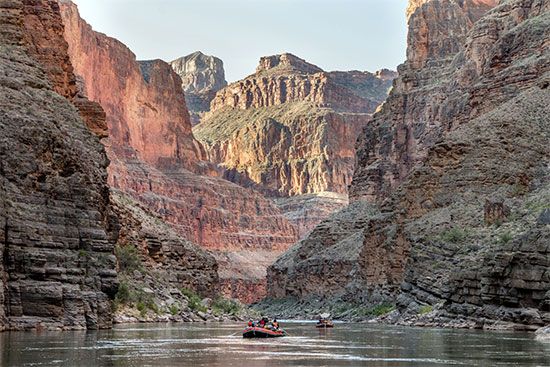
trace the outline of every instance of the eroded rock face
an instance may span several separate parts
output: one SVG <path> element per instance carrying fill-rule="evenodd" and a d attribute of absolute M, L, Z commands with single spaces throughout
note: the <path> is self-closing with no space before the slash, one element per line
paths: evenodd
<path fill-rule="evenodd" d="M 182 79 L 182 87 L 185 93 L 186 104 L 191 114 L 192 124 L 195 125 L 199 122 L 202 115 L 210 109 L 210 103 L 218 91 L 226 86 L 225 74 L 222 60 L 216 57 L 205 55 L 202 52 L 198 51 L 188 55 L 169 62 L 174 70 Z"/>
<path fill-rule="evenodd" d="M 224 107 L 229 107 L 243 109 L 276 106 L 281 104 L 295 102 L 311 102 L 320 107 L 328 107 L 340 111 L 360 113 L 371 113 L 385 98 L 391 84 L 371 73 L 355 71 L 349 72 L 326 72 L 314 65 L 291 54 L 283 54 L 260 58 L 260 63 L 255 73 L 243 80 L 231 84 L 219 92 L 211 103 L 211 111 L 215 111 Z"/>
<path fill-rule="evenodd" d="M 222 283 L 229 285 L 221 290 L 224 294 L 246 300 L 262 298 L 264 286 L 250 294 L 240 293 L 243 288 L 247 292 L 259 284 L 265 284 L 265 266 L 297 240 L 296 231 L 273 204 L 258 193 L 244 188 L 218 177 L 220 171 L 210 163 L 203 160 L 205 153 L 201 145 L 193 136 L 179 78 L 167 63 L 157 60 L 137 63 L 131 51 L 118 41 L 93 31 L 80 17 L 74 4 L 63 1 L 61 6 L 66 38 L 69 44 L 69 54 L 87 95 L 102 105 L 106 112 L 110 138 L 104 141 L 111 163 L 109 167 L 109 184 L 136 199 L 154 213 L 160 215 L 187 239 L 213 252 L 220 265 L 219 270 Z M 229 286 L 233 281 L 247 286 L 236 289 Z M 235 253 L 234 262 L 230 264 L 225 259 Z"/>
<path fill-rule="evenodd" d="M 297 227 L 299 238 L 303 238 L 319 223 L 348 204 L 348 199 L 346 194 L 342 194 L 331 192 L 320 192 L 318 193 L 308 194 L 285 197 L 275 198 L 274 200 L 276 204 L 284 214 L 287 219 Z"/>
<path fill-rule="evenodd" d="M 208 252 L 194 244 L 180 237 L 174 229 L 159 217 L 154 216 L 146 207 L 121 192 L 113 190 L 111 194 L 114 212 L 119 220 L 117 228 L 117 243 L 119 247 L 131 246 L 138 249 L 143 265 L 148 269 L 155 273 L 164 287 L 179 290 L 183 288 L 191 289 L 204 296 L 217 297 L 219 293 L 218 265 L 214 257 Z"/>
<path fill-rule="evenodd" d="M 357 146 L 357 168 L 354 173 L 354 183 L 350 190 L 350 200 L 365 199 L 371 201 L 381 201 L 406 178 L 415 165 L 424 159 L 428 148 L 438 140 L 444 132 L 469 118 L 471 106 L 465 102 L 466 84 L 471 84 L 472 75 L 455 73 L 460 60 L 454 60 L 457 53 L 463 49 L 469 30 L 480 15 L 490 8 L 491 2 L 442 0 L 438 1 L 409 2 L 415 9 L 409 22 L 407 61 L 399 67 L 399 76 L 390 95 L 382 110 L 360 136 Z M 472 40 L 478 36 L 471 34 Z M 392 126 L 385 130 L 382 126 Z M 481 53 L 482 47 L 477 47 Z"/>
<path fill-rule="evenodd" d="M 116 262 L 113 252 L 114 242 L 109 233 L 111 218 L 109 214 L 109 199 L 106 168 L 108 163 L 105 151 L 98 138 L 88 127 L 94 128 L 98 135 L 104 135 L 104 116 L 97 105 L 86 100 L 76 91 L 76 81 L 68 55 L 57 2 L 38 0 L 15 0 L 0 3 L 0 20 L 2 24 L 0 66 L 0 157 L 0 225 L 3 229 L 0 238 L 0 250 L 3 255 L 0 264 L 0 329 L 91 329 L 111 327 L 111 299 L 117 291 Z"/>
<path fill-rule="evenodd" d="M 73 66 L 82 82 L 83 92 L 88 98 L 101 104 L 106 113 L 110 144 L 130 147 L 136 152 L 137 158 L 153 165 L 165 164 L 169 163 L 193 169 L 199 160 L 204 157 L 200 146 L 193 138 L 183 94 L 175 92 L 180 88 L 181 83 L 180 79 L 165 62 L 158 60 L 140 63 L 136 62 L 135 55 L 125 46 L 117 40 L 95 32 L 79 17 L 77 7 L 69 1 L 60 1 L 65 29 L 65 37 L 69 45 L 69 52 Z M 86 57 L 75 57 L 75 55 L 86 55 Z"/>
<path fill-rule="evenodd" d="M 278 260 L 268 271 L 276 279 L 269 287 L 278 296 L 314 294 L 320 290 L 337 295 L 335 282 L 348 289 L 359 278 L 360 302 L 396 302 L 401 312 L 400 322 L 422 325 L 453 325 L 459 327 L 514 327 L 529 328 L 549 322 L 548 227 L 539 218 L 544 215 L 542 202 L 547 202 L 550 153 L 548 147 L 549 53 L 547 48 L 550 2 L 534 0 L 507 1 L 480 17 L 491 2 L 423 1 L 409 20 L 409 49 L 407 62 L 399 68 L 399 76 L 387 101 L 361 135 L 358 145 L 358 162 L 350 192 L 350 206 L 314 230 L 309 237 Z M 345 268 L 350 256 L 336 260 L 318 255 L 338 248 L 344 242 L 347 249 L 357 245 L 356 271 Z M 315 262 L 316 290 L 308 289 L 297 275 L 309 260 Z M 354 207 L 368 204 L 379 208 L 367 216 L 356 231 L 339 231 L 357 223 Z M 499 222 L 486 221 L 486 202 L 502 202 Z M 455 39 L 439 38 L 450 30 Z M 433 311 L 423 315 L 422 305 Z M 349 291 L 342 296 L 357 300 Z M 447 22 L 452 13 L 453 22 Z"/>
<path fill-rule="evenodd" d="M 222 166 L 226 171 L 224 177 L 245 187 L 252 187 L 269 196 L 282 197 L 329 192 L 345 195 L 350 184 L 355 158 L 354 143 L 359 132 L 368 122 L 375 109 L 385 98 L 395 74 L 387 69 L 374 74 L 356 71 L 344 72 L 327 72 L 291 54 L 283 54 L 261 58 L 256 73 L 219 91 L 211 105 L 211 110 L 194 130 L 195 135 L 205 146 L 209 160 Z M 314 201 L 304 198 L 303 202 L 318 203 L 318 208 L 307 205 L 313 211 L 302 211 L 303 217 L 295 216 L 298 212 L 287 205 L 280 207 L 292 211 L 288 215 L 304 234 L 329 213 L 328 208 L 337 209 L 343 207 L 344 201 L 323 200 L 327 196 L 320 196 Z"/>

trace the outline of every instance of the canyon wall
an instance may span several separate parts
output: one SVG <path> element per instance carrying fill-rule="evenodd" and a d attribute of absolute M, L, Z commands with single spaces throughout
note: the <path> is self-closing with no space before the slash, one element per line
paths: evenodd
<path fill-rule="evenodd" d="M 210 110 L 210 104 L 218 91 L 226 86 L 225 74 L 222 60 L 216 57 L 205 55 L 199 51 L 169 62 L 174 70 L 182 79 L 182 87 L 185 93 L 185 100 L 191 116 L 192 125 L 198 124 L 204 113 Z"/>
<path fill-rule="evenodd" d="M 361 129 L 370 121 L 371 114 L 385 98 L 396 73 L 386 70 L 374 74 L 356 71 L 344 72 L 327 72 L 291 54 L 283 54 L 261 58 L 256 73 L 219 91 L 211 104 L 211 110 L 193 130 L 195 135 L 205 147 L 209 160 L 222 166 L 225 170 L 224 177 L 245 187 L 252 187 L 271 197 L 291 197 L 291 200 L 278 200 L 287 217 L 299 227 L 301 237 L 330 213 L 342 207 L 347 203 L 346 194 L 351 181 L 355 157 L 354 143 Z M 306 210 L 295 210 L 302 205 Z"/>
<path fill-rule="evenodd" d="M 218 270 L 223 294 L 248 302 L 261 298 L 265 293 L 265 267 L 297 239 L 296 230 L 281 214 L 274 204 L 259 194 L 218 177 L 219 169 L 204 159 L 206 155 L 201 143 L 194 139 L 181 85 L 181 80 L 168 64 L 159 60 L 139 62 L 128 48 L 118 41 L 96 32 L 80 18 L 76 6 L 69 1 L 60 1 L 61 9 L 70 56 L 84 94 L 101 105 L 106 113 L 109 138 L 103 140 L 111 163 L 108 168 L 110 187 L 121 190 L 172 225 L 186 239 L 212 251 L 219 264 Z"/>
<path fill-rule="evenodd" d="M 117 291 L 116 260 L 113 253 L 114 241 L 110 233 L 109 194 L 106 169 L 108 161 L 99 137 L 105 134 L 105 117 L 98 105 L 86 100 L 77 92 L 76 81 L 67 52 L 67 44 L 63 38 L 63 28 L 57 3 L 43 0 L 14 0 L 0 2 L 0 21 L 2 25 L 0 65 L 0 137 L 0 224 L 2 228 L 0 239 L 0 330 L 37 328 L 60 329 L 106 328 L 111 326 L 111 300 Z"/>
<path fill-rule="evenodd" d="M 531 328 L 549 323 L 550 312 L 548 189 L 550 152 L 548 146 L 549 60 L 550 1 L 539 0 L 478 1 L 427 0 L 410 2 L 407 61 L 398 68 L 399 76 L 388 99 L 361 134 L 357 146 L 357 163 L 350 191 L 350 206 L 315 228 L 310 236 L 293 247 L 268 270 L 269 288 L 273 297 L 310 297 L 323 294 L 365 304 L 394 303 L 398 308 L 397 321 L 422 325 L 452 325 L 460 327 L 498 327 Z"/>

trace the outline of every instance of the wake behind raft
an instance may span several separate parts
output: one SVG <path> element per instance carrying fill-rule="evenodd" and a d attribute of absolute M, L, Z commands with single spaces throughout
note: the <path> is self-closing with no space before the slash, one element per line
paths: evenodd
<path fill-rule="evenodd" d="M 243 338 L 270 338 L 286 336 L 286 332 L 281 329 L 276 330 L 272 330 L 261 327 L 246 327 L 243 332 Z"/>

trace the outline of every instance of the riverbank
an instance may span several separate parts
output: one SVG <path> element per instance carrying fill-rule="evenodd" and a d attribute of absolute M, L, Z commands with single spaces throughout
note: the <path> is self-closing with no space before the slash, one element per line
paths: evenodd
<path fill-rule="evenodd" d="M 333 319 L 349 322 L 364 323 L 375 323 L 408 326 L 440 328 L 492 330 L 511 331 L 524 331 L 533 332 L 540 330 L 540 339 L 550 338 L 550 326 L 539 323 L 528 323 L 522 324 L 473 316 L 469 317 L 451 314 L 443 308 L 443 304 L 419 306 L 416 312 L 401 312 L 394 303 L 384 301 L 372 304 L 348 302 L 341 299 L 329 300 L 322 300 L 318 298 L 311 297 L 306 299 L 287 298 L 281 299 L 265 299 L 251 306 L 253 310 L 259 313 L 282 319 L 293 319 L 316 320 L 321 313 L 330 313 Z M 500 306 L 499 311 L 504 314 L 508 312 L 518 312 L 518 309 L 509 309 Z M 531 309 L 522 309 L 523 317 L 528 322 Z"/>

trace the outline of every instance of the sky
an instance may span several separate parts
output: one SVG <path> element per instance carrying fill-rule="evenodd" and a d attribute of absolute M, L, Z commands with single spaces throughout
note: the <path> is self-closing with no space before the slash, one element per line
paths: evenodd
<path fill-rule="evenodd" d="M 199 50 L 206 54 L 217 56 L 223 60 L 227 80 L 231 83 L 255 72 L 259 57 L 289 52 L 328 71 L 337 70 L 361 70 L 374 71 L 384 68 L 394 69 L 405 60 L 406 38 L 405 11 L 407 0 L 80 0 L 72 0 L 78 5 L 81 16 L 96 30 L 118 39 L 129 47 L 140 60 L 158 58 L 169 61 Z"/>

